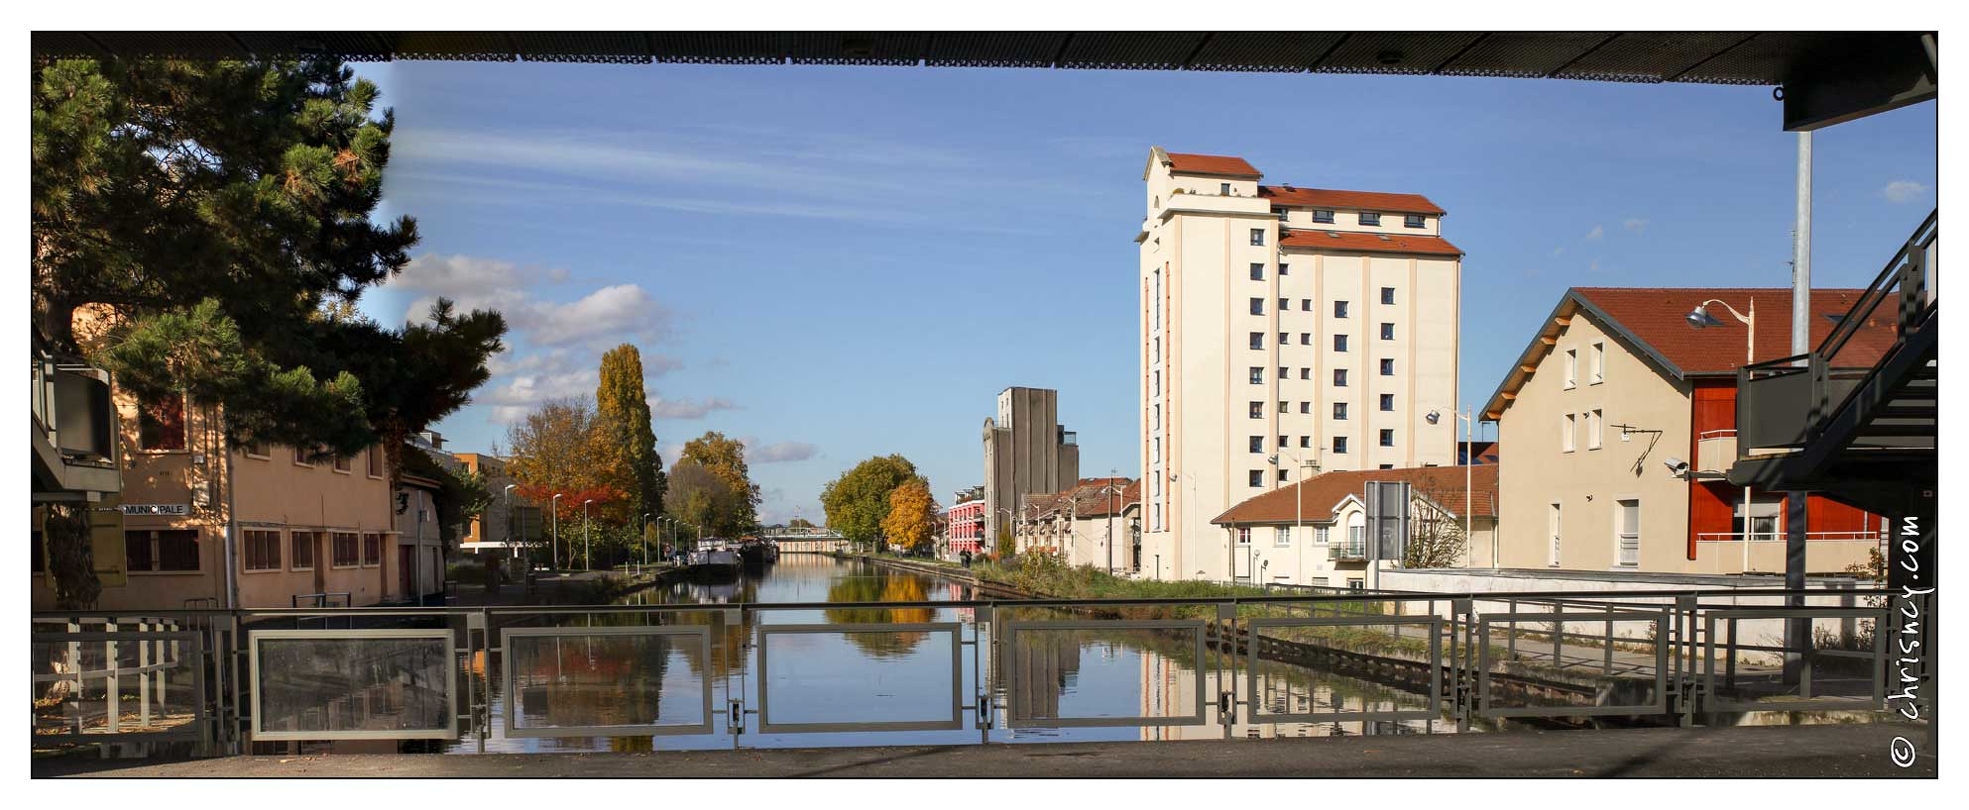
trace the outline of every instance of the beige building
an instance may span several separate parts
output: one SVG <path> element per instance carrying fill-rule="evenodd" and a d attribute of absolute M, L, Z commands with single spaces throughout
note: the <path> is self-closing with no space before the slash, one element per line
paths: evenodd
<path fill-rule="evenodd" d="M 1078 479 L 1079 451 L 1075 434 L 1062 428 L 1058 420 L 1056 390 L 1012 387 L 1003 390 L 998 397 L 996 418 L 985 419 L 982 435 L 985 469 L 985 547 L 995 544 L 999 527 L 1023 506 L 1021 496 L 1056 492 L 1071 485 Z"/>
<path fill-rule="evenodd" d="M 313 462 L 289 447 L 263 446 L 227 451 L 217 426 L 217 413 L 185 408 L 181 398 L 141 404 L 121 392 L 115 397 L 122 440 L 123 492 L 98 503 L 96 563 L 104 587 L 95 607 L 108 611 L 182 608 L 188 605 L 223 606 L 228 603 L 228 565 L 235 572 L 239 607 L 288 607 L 309 594 L 335 594 L 334 604 L 367 605 L 402 597 L 391 491 L 381 448 L 372 448 L 354 457 Z M 36 609 L 52 609 L 54 597 L 38 542 L 31 600 Z M 237 510 L 240 540 L 232 550 L 225 543 L 229 500 Z"/>
<path fill-rule="evenodd" d="M 476 453 L 454 453 L 450 455 L 460 463 L 466 472 L 483 475 L 485 488 L 492 498 L 483 516 L 468 517 L 461 543 L 503 543 L 510 540 L 509 515 L 514 496 L 505 493 L 505 486 L 516 483 L 506 471 L 505 461 L 495 456 Z"/>
<path fill-rule="evenodd" d="M 1124 575 L 1136 569 L 1134 539 L 1139 517 L 1139 482 L 1122 477 L 1084 478 L 1061 492 L 1028 496 L 1016 533 L 1018 552 L 1040 551 L 1059 554 L 1071 566 L 1090 566 Z"/>
<path fill-rule="evenodd" d="M 1236 579 L 1266 583 L 1357 588 L 1378 585 L 1368 571 L 1364 493 L 1367 481 L 1407 482 L 1411 488 L 1411 544 L 1422 536 L 1467 539 L 1444 567 L 1489 566 L 1498 518 L 1498 466 L 1436 467 L 1324 473 L 1240 503 L 1211 521 L 1220 528 L 1216 552 L 1226 556 Z"/>
<path fill-rule="evenodd" d="M 1791 293 L 1788 288 L 1573 288 L 1565 294 L 1483 410 L 1483 419 L 1498 422 L 1499 443 L 1510 449 L 1500 462 L 1501 519 L 1499 564 L 1505 568 L 1692 574 L 1744 574 L 1747 543 L 1750 573 L 1784 571 L 1784 495 L 1731 486 L 1722 475 L 1736 460 L 1736 372 L 1750 352 L 1746 326 L 1712 303 L 1707 311 L 1722 317 L 1722 324 L 1697 331 L 1685 319 L 1697 306 L 1713 298 L 1755 317 L 1755 358 L 1761 362 L 1789 356 Z M 1813 495 L 1808 500 L 1808 572 L 1838 573 L 1880 545 L 1884 530 L 1881 518 Z M 1812 294 L 1811 342 L 1816 346 L 1863 291 L 1827 289 Z M 1892 325 L 1864 327 L 1855 342 L 1853 363 L 1865 365 L 1893 338 L 1868 335 Z"/>
<path fill-rule="evenodd" d="M 1154 147 L 1144 173 L 1146 214 L 1140 230 L 1140 462 L 1144 475 L 1144 559 L 1159 558 L 1159 579 L 1228 579 L 1231 571 L 1206 522 L 1232 505 L 1291 480 L 1305 464 L 1332 471 L 1452 465 L 1456 453 L 1455 419 L 1427 417 L 1456 411 L 1461 251 L 1440 236 L 1443 209 L 1419 195 L 1260 185 L 1261 173 L 1241 158 L 1171 153 Z"/>

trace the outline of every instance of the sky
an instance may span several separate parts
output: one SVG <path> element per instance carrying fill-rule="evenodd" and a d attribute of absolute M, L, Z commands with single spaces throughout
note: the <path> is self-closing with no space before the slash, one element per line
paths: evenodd
<path fill-rule="evenodd" d="M 397 120 L 381 215 L 416 217 L 422 241 L 402 275 L 364 297 L 363 310 L 385 324 L 419 318 L 435 296 L 501 309 L 513 330 L 473 404 L 435 426 L 456 452 L 505 450 L 507 425 L 548 398 L 594 394 L 600 353 L 624 341 L 640 346 L 663 459 L 710 429 L 745 440 L 765 522 L 824 516 L 817 497 L 826 482 L 868 457 L 900 452 L 928 476 L 939 502 L 984 479 L 980 429 L 1005 386 L 1058 388 L 1060 420 L 1079 435 L 1082 475 L 1136 475 L 1137 230 L 1143 214 L 1142 173 L 1150 148 L 1246 157 L 1274 184 L 1423 194 L 1447 210 L 1442 234 L 1465 251 L 1461 408 L 1481 406 L 1568 286 L 1789 286 L 1797 135 L 1783 132 L 1770 88 L 1438 77 L 804 66 L 575 65 L 409 62 L 355 66 L 379 85 Z M 1813 286 L 1865 286 L 1936 203 L 1936 109 L 1932 101 L 1815 133 Z"/>

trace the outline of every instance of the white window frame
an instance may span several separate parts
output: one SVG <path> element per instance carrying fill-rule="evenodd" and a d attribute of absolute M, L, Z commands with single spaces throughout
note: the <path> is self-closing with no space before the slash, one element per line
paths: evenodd
<path fill-rule="evenodd" d="M 1293 544 L 1291 535 L 1292 527 L 1282 526 L 1274 527 L 1274 547 L 1289 547 Z"/>
<path fill-rule="evenodd" d="M 1563 510 L 1561 502 L 1550 502 L 1548 512 L 1548 566 L 1556 568 L 1560 566 L 1563 532 Z"/>
<path fill-rule="evenodd" d="M 1563 389 L 1570 390 L 1577 387 L 1577 374 L 1578 366 L 1577 349 L 1567 349 L 1565 352 Z"/>
<path fill-rule="evenodd" d="M 1587 451 L 1598 450 L 1602 448 L 1602 436 L 1604 424 L 1602 409 L 1595 408 L 1587 412 L 1586 427 Z"/>
<path fill-rule="evenodd" d="M 1562 415 L 1562 431 L 1560 447 L 1562 453 L 1572 453 L 1576 451 L 1577 437 L 1577 414 L 1569 412 Z"/>
<path fill-rule="evenodd" d="M 1605 380 L 1605 346 L 1604 341 L 1598 341 L 1591 344 L 1589 375 L 1589 385 L 1595 385 L 1602 384 Z"/>
<path fill-rule="evenodd" d="M 1613 507 L 1615 511 L 1613 522 L 1614 542 L 1614 561 L 1616 569 L 1632 569 L 1638 567 L 1640 559 L 1641 525 L 1641 501 L 1638 497 L 1613 499 Z M 1624 520 L 1630 503 L 1633 507 L 1633 532 L 1625 532 Z M 1631 550 L 1631 560 L 1623 558 Z"/>

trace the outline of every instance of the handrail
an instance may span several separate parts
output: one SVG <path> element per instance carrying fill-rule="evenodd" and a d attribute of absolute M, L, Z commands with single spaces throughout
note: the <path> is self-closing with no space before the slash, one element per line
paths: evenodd
<path fill-rule="evenodd" d="M 1934 243 L 1938 235 L 1938 208 L 1930 214 L 1914 231 L 1880 273 L 1867 288 L 1848 315 L 1870 312 L 1885 300 L 1888 291 L 1905 262 L 1912 260 L 1910 248 L 1925 249 Z M 1815 353 L 1829 360 L 1847 343 L 1865 321 L 1864 317 L 1846 317 L 1841 320 L 1822 342 Z"/>

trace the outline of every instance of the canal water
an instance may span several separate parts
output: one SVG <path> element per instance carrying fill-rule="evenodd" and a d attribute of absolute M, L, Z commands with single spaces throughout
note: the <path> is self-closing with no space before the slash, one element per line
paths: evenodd
<path fill-rule="evenodd" d="M 515 625 L 507 649 L 490 664 L 491 696 L 484 752 L 585 752 L 731 748 L 996 743 L 1332 736 L 1453 732 L 1454 723 L 1418 720 L 1355 722 L 1247 722 L 1245 706 L 1236 707 L 1229 729 L 1220 720 L 1217 695 L 1230 688 L 1246 704 L 1255 686 L 1261 714 L 1426 710 L 1424 695 L 1315 669 L 1265 662 L 1252 674 L 1199 643 L 1197 632 L 1159 627 L 1075 626 L 1091 618 L 1002 605 L 986 624 L 969 608 L 761 609 L 744 615 L 716 609 L 660 613 L 612 611 L 554 616 L 551 626 Z M 787 554 L 763 573 L 724 583 L 677 583 L 629 593 L 617 605 L 685 605 L 957 601 L 972 598 L 969 586 L 955 580 L 816 555 Z M 990 728 L 980 731 L 975 702 L 982 681 L 995 697 Z M 468 731 L 444 750 L 462 754 L 481 751 L 480 739 Z M 732 700 L 743 699 L 743 734 L 727 733 Z M 1007 627 L 1022 622 L 1060 622 L 1040 627 Z"/>

